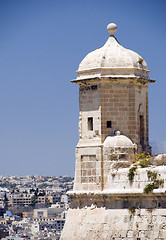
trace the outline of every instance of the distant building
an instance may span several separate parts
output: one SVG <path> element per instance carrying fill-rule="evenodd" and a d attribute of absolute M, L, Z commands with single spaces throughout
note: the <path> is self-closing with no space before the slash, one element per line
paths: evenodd
<path fill-rule="evenodd" d="M 5 212 L 5 208 L 3 200 L 0 200 L 0 216 L 4 216 L 3 215 Z"/>
<path fill-rule="evenodd" d="M 38 196 L 38 200 L 37 198 L 38 203 L 42 203 L 45 204 L 47 199 L 46 196 Z"/>
<path fill-rule="evenodd" d="M 48 231 L 57 231 L 61 232 L 64 226 L 65 222 L 65 220 L 63 219 L 55 219 L 55 220 L 48 223 L 46 222 L 40 222 L 39 224 L 40 230 L 44 230 L 46 227 Z"/>
<path fill-rule="evenodd" d="M 7 236 L 9 236 L 9 231 L 7 225 L 2 224 L 2 226 L 0 223 L 0 239 L 2 239 L 6 237 Z"/>
<path fill-rule="evenodd" d="M 47 201 L 51 203 L 55 204 L 59 202 L 60 204 L 61 200 L 61 195 L 63 194 L 59 193 L 54 193 L 54 194 L 47 196 Z"/>
<path fill-rule="evenodd" d="M 0 218 L 0 225 L 6 225 L 7 224 L 7 220 L 3 218 Z"/>
<path fill-rule="evenodd" d="M 12 194 L 10 200 L 10 205 L 13 206 L 22 205 L 27 205 L 25 206 L 30 205 L 32 204 L 32 195 L 30 194 L 25 194 L 21 193 L 23 194 Z"/>
<path fill-rule="evenodd" d="M 57 218 L 61 218 L 61 215 L 64 210 L 64 207 L 62 207 L 59 205 L 52 205 L 52 206 L 48 208 L 34 209 L 34 214 L 33 219 L 36 221 L 46 221 L 55 220 Z"/>

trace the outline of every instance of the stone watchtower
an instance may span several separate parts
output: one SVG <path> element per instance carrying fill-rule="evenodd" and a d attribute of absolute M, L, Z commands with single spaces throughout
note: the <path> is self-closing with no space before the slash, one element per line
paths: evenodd
<path fill-rule="evenodd" d="M 76 163 L 75 186 L 75 190 L 92 190 L 103 189 L 103 177 L 102 173 L 103 169 L 103 144 L 108 135 L 113 135 L 117 129 L 123 135 L 127 136 L 132 142 L 136 144 L 138 151 L 150 151 L 148 135 L 148 84 L 153 81 L 149 79 L 149 71 L 146 63 L 141 56 L 136 53 L 121 46 L 118 42 L 114 35 L 117 29 L 116 25 L 112 23 L 107 26 L 110 36 L 104 46 L 88 54 L 83 60 L 79 66 L 77 79 L 72 81 L 80 86 L 79 91 L 79 105 L 80 109 L 79 122 L 79 134 L 80 138 L 76 150 Z"/>
<path fill-rule="evenodd" d="M 142 57 L 136 53 L 121 46 L 114 35 L 117 29 L 116 24 L 109 24 L 107 29 L 110 34 L 110 36 L 104 46 L 88 54 L 83 60 L 79 66 L 77 79 L 72 81 L 76 83 L 80 86 L 79 94 L 80 112 L 79 126 L 80 140 L 78 146 L 90 145 L 94 146 L 94 144 L 98 145 L 102 144 L 107 136 L 114 133 L 115 130 L 120 130 L 121 134 L 128 136 L 133 142 L 137 144 L 138 148 L 144 151 L 149 150 L 148 127 L 148 84 L 153 81 L 149 79 L 149 71 L 146 63 Z"/>
<path fill-rule="evenodd" d="M 131 158 L 134 159 L 135 152 L 150 152 L 151 149 L 149 145 L 148 132 L 148 84 L 155 81 L 149 78 L 149 71 L 146 63 L 142 57 L 136 53 L 121 46 L 114 35 L 117 29 L 116 24 L 112 23 L 107 26 L 110 36 L 104 46 L 88 54 L 82 61 L 79 66 L 77 79 L 71 81 L 79 85 L 79 106 L 80 110 L 79 119 L 79 135 L 80 139 L 76 148 L 76 161 L 74 189 L 70 194 L 71 198 L 71 209 L 69 211 L 66 223 L 61 239 L 63 240 L 72 239 L 106 239 L 105 237 L 97 238 L 97 232 L 102 231 L 103 222 L 98 221 L 98 227 L 94 227 L 95 223 L 95 217 L 99 218 L 104 216 L 105 212 L 99 212 L 107 205 L 102 201 L 106 201 L 110 204 L 112 200 L 111 193 L 113 186 L 111 178 L 111 171 L 112 167 L 115 162 L 130 162 Z M 91 210 L 97 207 L 96 214 L 101 213 L 101 216 L 97 215 L 93 218 L 88 217 L 89 206 Z M 95 228 L 95 235 L 87 235 Z M 81 236 L 87 231 L 86 237 Z M 75 228 L 73 224 L 76 224 Z"/>

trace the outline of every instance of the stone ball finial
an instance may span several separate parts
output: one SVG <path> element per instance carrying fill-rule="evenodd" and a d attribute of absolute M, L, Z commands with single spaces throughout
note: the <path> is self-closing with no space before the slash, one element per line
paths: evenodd
<path fill-rule="evenodd" d="M 113 35 L 114 35 L 114 34 L 117 30 L 117 25 L 115 23 L 111 23 L 107 25 L 107 29 L 110 34 Z"/>
<path fill-rule="evenodd" d="M 119 130 L 118 129 L 115 133 L 115 136 L 120 136 L 121 134 Z"/>

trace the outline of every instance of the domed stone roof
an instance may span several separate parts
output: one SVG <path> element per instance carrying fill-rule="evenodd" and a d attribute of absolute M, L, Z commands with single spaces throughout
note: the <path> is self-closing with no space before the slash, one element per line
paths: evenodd
<path fill-rule="evenodd" d="M 138 76 L 140 77 L 149 78 L 149 70 L 147 69 L 147 65 L 144 59 L 138 54 L 132 51 L 121 46 L 115 37 L 114 34 L 117 28 L 116 24 L 111 23 L 107 26 L 107 30 L 110 32 L 110 36 L 104 46 L 89 53 L 82 61 L 79 66 L 78 71 L 77 70 L 78 75 L 77 80 L 82 79 L 100 77 L 134 77 Z"/>
<path fill-rule="evenodd" d="M 129 138 L 124 135 L 120 135 L 120 133 L 121 132 L 117 131 L 115 136 L 107 136 L 104 142 L 104 148 L 134 148 L 135 146 Z"/>

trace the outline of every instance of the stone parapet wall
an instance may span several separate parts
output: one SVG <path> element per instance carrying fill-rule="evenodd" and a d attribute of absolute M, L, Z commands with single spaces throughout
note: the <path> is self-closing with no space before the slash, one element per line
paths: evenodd
<path fill-rule="evenodd" d="M 103 191 L 99 190 L 90 191 L 80 190 L 68 192 L 71 200 L 71 207 L 68 213 L 65 226 L 60 240 L 93 240 L 91 239 L 100 240 L 166 240 L 166 166 L 159 166 L 157 167 L 139 168 L 137 169 L 131 182 L 128 177 L 129 170 L 132 167 L 116 170 L 112 169 L 107 177 L 107 184 L 104 185 Z M 149 171 L 154 174 L 156 174 L 156 179 L 163 179 L 163 184 L 156 189 L 154 189 L 148 193 L 144 192 L 145 187 L 153 181 L 148 176 Z"/>
<path fill-rule="evenodd" d="M 150 178 L 148 176 L 148 172 L 156 173 L 158 179 L 162 179 L 165 181 L 164 182 L 161 187 L 160 191 L 165 191 L 166 189 L 166 166 L 156 166 L 158 167 L 153 166 L 152 167 L 144 168 L 137 168 L 134 172 L 134 176 L 132 181 L 130 181 L 128 176 L 130 168 L 119 169 L 119 170 L 114 169 L 110 169 L 109 174 L 108 172 L 105 180 L 107 182 L 105 183 L 104 190 L 109 190 L 111 191 L 116 190 L 121 192 L 122 191 L 127 191 L 131 192 L 134 190 L 141 190 L 139 191 L 143 192 L 143 190 L 147 185 L 148 184 L 152 182 Z"/>

